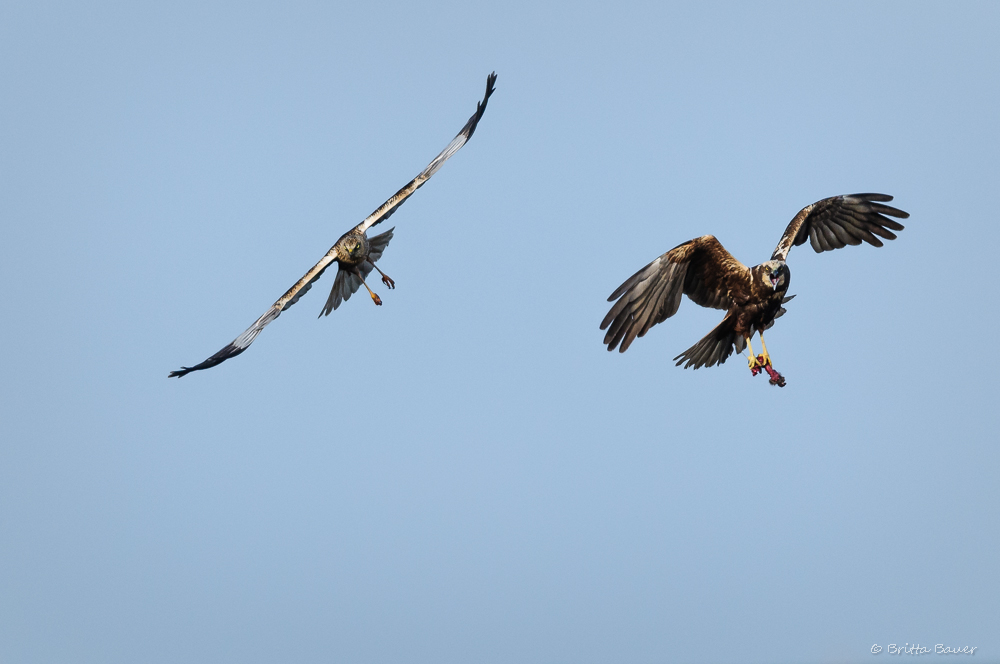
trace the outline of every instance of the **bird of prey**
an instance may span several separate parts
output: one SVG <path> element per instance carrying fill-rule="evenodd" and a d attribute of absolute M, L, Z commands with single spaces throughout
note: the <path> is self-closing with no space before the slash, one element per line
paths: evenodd
<path fill-rule="evenodd" d="M 890 195 L 866 193 L 826 198 L 803 208 L 788 225 L 769 261 L 749 268 L 733 257 L 713 235 L 706 235 L 681 244 L 660 256 L 634 274 L 610 295 L 608 302 L 617 300 L 601 323 L 600 330 L 608 329 L 603 341 L 611 352 L 617 346 L 624 353 L 636 337 L 643 337 L 652 326 L 676 314 L 683 294 L 699 305 L 728 311 L 722 321 L 699 342 L 674 358 L 677 366 L 699 368 L 724 363 L 735 347 L 738 353 L 749 348 L 749 366 L 754 376 L 766 369 L 772 383 L 784 387 L 785 379 L 773 369 L 762 334 L 786 311 L 782 305 L 795 296 L 785 296 L 791 278 L 785 259 L 792 246 L 801 245 L 808 239 L 816 253 L 866 242 L 876 247 L 884 246 L 880 238 L 891 240 L 905 227 L 888 217 L 907 219 L 908 213 L 883 204 L 892 200 Z M 755 357 L 750 341 L 755 332 L 760 335 L 762 355 Z"/>
<path fill-rule="evenodd" d="M 457 135 L 430 163 L 427 167 L 359 224 L 343 235 L 318 263 L 314 266 L 272 305 L 269 309 L 238 337 L 200 364 L 171 372 L 168 377 L 181 377 L 190 372 L 210 368 L 245 351 L 264 327 L 299 300 L 331 264 L 337 263 L 338 271 L 328 299 L 320 315 L 328 314 L 364 285 L 376 305 L 381 305 L 381 300 L 368 286 L 365 279 L 373 269 L 377 270 L 388 288 L 394 288 L 394 282 L 375 265 L 392 237 L 393 229 L 369 239 L 367 229 L 389 218 L 400 205 L 428 180 L 472 137 L 494 91 L 496 73 L 491 73 L 487 79 L 485 96 L 477 105 L 476 111 Z"/>

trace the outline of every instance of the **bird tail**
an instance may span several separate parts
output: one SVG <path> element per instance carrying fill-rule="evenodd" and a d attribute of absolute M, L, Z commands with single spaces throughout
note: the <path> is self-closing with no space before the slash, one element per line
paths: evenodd
<path fill-rule="evenodd" d="M 739 353 L 745 348 L 745 340 L 735 332 L 735 318 L 728 314 L 713 330 L 693 346 L 674 358 L 677 367 L 683 364 L 685 369 L 691 367 L 697 369 L 703 366 L 711 367 L 717 364 L 723 364 L 732 353 L 734 345 Z"/>
<path fill-rule="evenodd" d="M 378 261 L 389 242 L 393 237 L 394 227 L 387 231 L 369 239 L 370 246 L 369 257 L 372 262 Z M 368 271 L 371 272 L 371 267 L 367 266 Z M 367 272 L 365 276 L 367 277 Z"/>
<path fill-rule="evenodd" d="M 369 239 L 369 258 L 372 262 L 365 261 L 356 267 L 362 276 L 357 276 L 354 272 L 343 269 L 338 269 L 328 300 L 318 316 L 328 315 L 339 307 L 342 302 L 348 300 L 362 286 L 362 279 L 366 279 L 373 268 L 372 264 L 379 259 L 393 236 L 394 227 L 385 232 Z"/>

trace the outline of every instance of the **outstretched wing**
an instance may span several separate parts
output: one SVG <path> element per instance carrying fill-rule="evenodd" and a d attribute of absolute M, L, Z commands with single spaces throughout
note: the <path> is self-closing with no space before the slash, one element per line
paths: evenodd
<path fill-rule="evenodd" d="M 826 198 L 802 209 L 788 225 L 771 258 L 784 261 L 791 247 L 803 244 L 808 237 L 812 246 L 817 253 L 866 242 L 877 247 L 884 246 L 879 237 L 890 241 L 897 237 L 892 231 L 904 230 L 904 226 L 887 217 L 907 218 L 910 214 L 882 203 L 894 200 L 889 194 L 863 193 Z"/>
<path fill-rule="evenodd" d="M 371 262 L 365 261 L 356 267 L 361 272 L 361 278 L 351 270 L 339 268 L 329 296 L 319 316 L 328 315 L 339 307 L 342 302 L 347 300 L 362 286 L 362 278 L 366 279 L 373 268 L 373 263 L 379 259 L 393 236 L 394 227 L 385 233 L 372 237 L 369 241 L 370 246 L 368 258 Z"/>
<path fill-rule="evenodd" d="M 359 224 L 355 227 L 355 231 L 362 232 L 386 219 L 394 213 L 397 208 L 440 169 L 446 161 L 458 151 L 472 136 L 486 108 L 488 100 L 494 91 L 494 85 L 497 78 L 495 72 L 488 75 L 485 95 L 482 101 L 477 103 L 477 109 L 462 129 L 440 154 L 436 156 L 424 170 L 391 197 Z"/>
<path fill-rule="evenodd" d="M 192 371 L 210 368 L 245 351 L 265 326 L 275 319 L 310 289 L 312 285 L 335 259 L 336 251 L 332 248 L 323 258 L 246 330 L 230 343 L 200 364 L 171 372 L 168 377 L 181 377 Z M 485 110 L 489 97 L 493 94 L 496 77 L 495 71 L 488 76 L 485 96 L 482 101 L 477 103 L 477 110 L 459 133 L 446 147 L 422 172 L 358 225 L 355 230 L 362 232 L 387 218 L 417 189 L 421 186 L 454 154 L 471 138 Z"/>
<path fill-rule="evenodd" d="M 665 253 L 637 272 L 612 293 L 608 301 L 618 300 L 602 321 L 600 329 L 608 329 L 604 341 L 610 351 L 620 344 L 619 352 L 624 352 L 636 337 L 642 337 L 654 325 L 666 320 L 678 310 L 682 294 L 686 294 L 696 303 L 702 306 L 728 310 L 733 300 L 734 293 L 742 293 L 750 284 L 750 270 L 733 257 L 714 236 L 706 235 L 682 244 Z"/>
<path fill-rule="evenodd" d="M 192 367 L 183 367 L 179 370 L 170 372 L 169 377 L 181 377 L 190 372 L 210 368 L 245 351 L 264 327 L 274 320 L 284 311 L 293 305 L 311 288 L 313 283 L 318 280 L 328 266 L 335 261 L 336 253 L 332 247 L 329 252 L 259 318 L 248 328 L 235 339 L 203 362 Z"/>

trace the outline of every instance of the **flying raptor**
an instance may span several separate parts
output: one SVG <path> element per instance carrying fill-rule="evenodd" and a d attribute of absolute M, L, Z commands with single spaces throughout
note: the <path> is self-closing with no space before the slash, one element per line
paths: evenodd
<path fill-rule="evenodd" d="M 609 302 L 617 300 L 601 323 L 600 330 L 608 329 L 603 341 L 611 352 L 617 345 L 623 353 L 636 338 L 644 336 L 650 328 L 676 314 L 683 294 L 699 305 L 728 311 L 722 321 L 699 342 L 674 358 L 677 366 L 699 368 L 724 363 L 735 347 L 738 353 L 749 348 L 749 367 L 754 375 L 767 370 L 771 383 L 784 387 L 785 379 L 773 369 L 763 335 L 786 310 L 781 306 L 793 297 L 785 295 L 790 282 L 790 272 L 785 261 L 791 247 L 801 245 L 808 239 L 817 253 L 866 242 L 877 247 L 884 246 L 880 238 L 891 240 L 897 237 L 892 231 L 903 231 L 903 226 L 889 217 L 905 219 L 908 213 L 883 204 L 892 200 L 892 195 L 864 193 L 826 198 L 804 208 L 790 222 L 769 261 L 749 268 L 734 258 L 713 235 L 706 235 L 681 244 L 655 259 L 628 279 L 610 295 Z M 750 341 L 755 332 L 760 335 L 762 355 L 755 356 Z"/>
<path fill-rule="evenodd" d="M 381 305 L 381 300 L 368 286 L 365 279 L 373 269 L 377 270 L 388 288 L 394 288 L 394 281 L 384 274 L 375 264 L 392 238 L 393 229 L 369 238 L 366 231 L 391 216 L 401 204 L 428 180 L 472 137 L 494 91 L 496 73 L 491 73 L 487 79 L 485 96 L 477 105 L 476 111 L 457 135 L 430 163 L 427 167 L 359 224 L 343 235 L 319 262 L 315 265 L 246 330 L 230 343 L 200 364 L 171 372 L 168 377 L 181 377 L 190 372 L 210 368 L 245 351 L 264 327 L 299 300 L 331 264 L 337 263 L 338 271 L 330 294 L 320 315 L 327 315 L 364 285 L 376 305 Z"/>

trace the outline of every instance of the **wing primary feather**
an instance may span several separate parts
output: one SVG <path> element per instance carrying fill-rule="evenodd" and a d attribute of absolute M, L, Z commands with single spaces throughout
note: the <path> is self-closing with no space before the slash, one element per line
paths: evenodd
<path fill-rule="evenodd" d="M 608 348 L 609 352 L 614 350 L 617 345 L 621 342 L 621 340 L 625 335 L 628 329 L 627 320 L 623 320 L 617 327 L 614 334 L 608 343 Z M 621 348 L 618 352 L 625 352 L 625 348 Z"/>
<path fill-rule="evenodd" d="M 887 215 L 893 217 L 905 219 L 909 218 L 909 213 L 893 207 L 879 204 L 880 203 L 874 203 L 870 205 L 872 210 L 883 215 Z M 885 220 L 893 224 L 898 223 L 890 220 Z M 894 230 L 903 230 L 901 228 Z"/>
<path fill-rule="evenodd" d="M 213 367 L 245 351 L 264 327 L 279 316 L 282 308 L 275 304 L 249 327 L 235 339 L 206 360 L 192 367 L 183 367 L 179 370 L 170 372 L 167 377 L 182 377 L 188 373 Z"/>
<path fill-rule="evenodd" d="M 658 264 L 664 256 L 660 256 L 636 272 L 623 283 L 609 296 L 607 301 L 611 302 L 619 298 L 624 293 L 635 285 L 650 268 L 654 268 L 654 264 Z"/>
<path fill-rule="evenodd" d="M 834 232 L 832 225 L 822 224 L 818 226 L 818 232 L 822 234 L 822 238 L 825 240 L 827 248 L 831 250 L 845 246 L 843 243 L 841 243 Z"/>
<path fill-rule="evenodd" d="M 857 245 L 861 244 L 861 241 L 855 238 L 845 230 L 842 226 L 835 224 L 831 224 L 828 228 L 836 237 L 839 249 L 847 245 Z"/>
<path fill-rule="evenodd" d="M 852 198 L 858 198 L 868 201 L 889 202 L 893 200 L 893 196 L 884 194 L 874 193 L 862 193 L 860 194 L 852 194 L 847 197 Z"/>
<path fill-rule="evenodd" d="M 905 219 L 909 217 L 908 213 L 882 203 L 892 201 L 894 197 L 884 194 L 865 193 L 839 196 L 824 199 L 802 209 L 788 225 L 771 258 L 785 260 L 791 247 L 801 245 L 808 238 L 815 252 L 822 252 L 864 242 L 880 248 L 884 244 L 876 236 L 892 241 L 897 237 L 892 231 L 903 231 L 903 225 L 888 217 Z"/>
<path fill-rule="evenodd" d="M 355 227 L 355 232 L 363 232 L 391 216 L 400 205 L 404 202 L 442 167 L 445 162 L 467 143 L 475 131 L 486 109 L 488 101 L 495 90 L 496 75 L 494 71 L 487 78 L 486 92 L 482 101 L 478 102 L 476 111 L 469 119 L 463 128 L 455 137 L 419 174 L 374 211 L 368 217 Z"/>
<path fill-rule="evenodd" d="M 890 240 L 896 239 L 897 237 L 894 233 L 872 222 L 867 229 L 872 233 L 878 235 L 883 238 Z"/>

